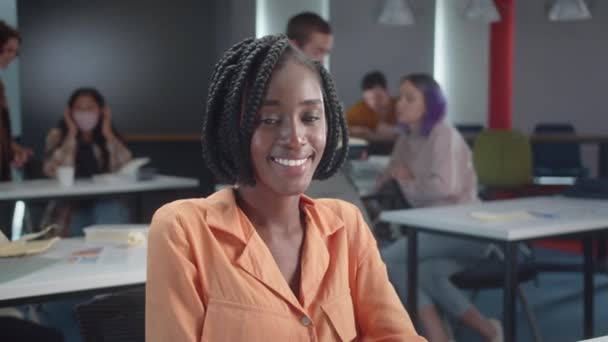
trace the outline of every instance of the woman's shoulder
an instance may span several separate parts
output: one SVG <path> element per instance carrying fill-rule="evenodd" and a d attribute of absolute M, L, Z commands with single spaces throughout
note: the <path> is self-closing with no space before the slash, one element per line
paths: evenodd
<path fill-rule="evenodd" d="M 342 200 L 330 198 L 322 198 L 313 200 L 319 214 L 327 218 L 341 220 L 346 226 L 351 227 L 358 226 L 357 221 L 362 220 L 362 215 L 360 209 L 352 203 Z"/>
<path fill-rule="evenodd" d="M 317 209 L 320 216 L 322 216 L 321 223 L 327 226 L 323 228 L 328 234 L 342 230 L 341 236 L 347 240 L 352 253 L 356 254 L 362 250 L 360 247 L 375 243 L 372 233 L 359 208 L 353 204 L 342 200 L 334 199 L 319 199 L 315 200 Z"/>
<path fill-rule="evenodd" d="M 183 199 L 171 202 L 164 205 L 157 209 L 153 216 L 151 226 L 151 230 L 157 233 L 161 232 L 166 233 L 179 227 L 184 230 L 193 222 L 204 220 L 211 207 L 208 200 L 204 198 L 194 198 L 190 199 Z"/>
<path fill-rule="evenodd" d="M 332 198 L 320 198 L 311 200 L 318 206 L 326 208 L 337 214 L 346 212 L 351 213 L 359 210 L 355 205 L 351 203 L 344 200 Z"/>
<path fill-rule="evenodd" d="M 222 190 L 208 197 L 184 199 L 178 200 L 164 205 L 155 212 L 152 221 L 152 229 L 166 229 L 169 227 L 179 226 L 183 229 L 187 229 L 192 225 L 196 225 L 198 228 L 208 226 L 210 222 L 221 221 L 226 217 L 236 215 L 236 203 L 233 196 L 229 190 Z"/>
<path fill-rule="evenodd" d="M 436 136 L 451 136 L 458 133 L 457 132 L 455 128 L 455 127 L 444 118 L 443 118 L 436 123 L 431 132 L 431 136 L 435 135 Z"/>
<path fill-rule="evenodd" d="M 462 136 L 454 126 L 450 123 L 443 119 L 437 123 L 431 132 L 430 136 L 431 140 L 439 141 L 444 142 L 456 142 L 459 144 L 466 144 Z"/>

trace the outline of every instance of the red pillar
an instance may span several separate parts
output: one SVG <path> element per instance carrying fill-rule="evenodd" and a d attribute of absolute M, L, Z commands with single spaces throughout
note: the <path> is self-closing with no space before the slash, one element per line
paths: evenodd
<path fill-rule="evenodd" d="M 489 127 L 495 129 L 510 129 L 512 125 L 512 95 L 513 73 L 514 21 L 514 5 L 515 0 L 495 0 L 496 6 L 500 14 L 501 18 L 499 22 L 491 24 L 490 41 L 490 55 L 489 96 L 489 106 L 488 117 Z"/>

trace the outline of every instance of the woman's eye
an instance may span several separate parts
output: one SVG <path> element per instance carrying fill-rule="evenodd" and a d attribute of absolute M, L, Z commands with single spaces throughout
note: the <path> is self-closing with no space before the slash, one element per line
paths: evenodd
<path fill-rule="evenodd" d="M 307 123 L 312 123 L 317 121 L 321 119 L 320 116 L 313 114 L 307 114 L 303 116 L 303 121 Z"/>
<path fill-rule="evenodd" d="M 261 118 L 260 120 L 259 118 L 259 123 L 266 125 L 274 125 L 278 123 L 279 121 L 278 119 L 274 118 Z"/>

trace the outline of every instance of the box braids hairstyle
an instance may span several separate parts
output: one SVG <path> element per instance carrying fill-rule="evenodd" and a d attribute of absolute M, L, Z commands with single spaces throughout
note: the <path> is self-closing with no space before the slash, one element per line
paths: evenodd
<path fill-rule="evenodd" d="M 282 66 L 287 58 L 293 58 L 307 66 L 318 75 L 322 91 L 327 127 L 326 146 L 313 178 L 321 180 L 329 178 L 336 173 L 345 161 L 348 150 L 348 133 L 342 106 L 339 102 L 334 84 L 327 70 L 319 63 L 310 60 L 299 51 L 290 45 L 289 41 L 284 35 L 278 34 L 257 39 L 249 38 L 236 44 L 228 50 L 215 66 L 209 87 L 206 110 L 204 117 L 202 133 L 202 142 L 203 158 L 209 168 L 220 181 L 232 184 L 240 183 L 253 186 L 255 182 L 250 150 L 251 139 L 256 127 L 256 117 L 264 97 L 273 72 Z"/>

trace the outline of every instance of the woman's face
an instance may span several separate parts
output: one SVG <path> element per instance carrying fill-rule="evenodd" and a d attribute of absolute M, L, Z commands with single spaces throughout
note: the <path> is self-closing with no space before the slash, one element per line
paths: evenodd
<path fill-rule="evenodd" d="M 256 118 L 256 125 L 251 142 L 251 153 L 256 182 L 256 187 L 268 189 L 280 196 L 299 195 L 307 189 L 325 149 L 327 129 L 322 92 L 318 76 L 306 66 L 291 58 L 279 69 L 274 71 L 269 84 L 267 92 Z"/>
<path fill-rule="evenodd" d="M 426 111 L 424 96 L 421 91 L 416 88 L 410 81 L 401 82 L 400 89 L 400 95 L 397 104 L 398 121 L 401 123 L 410 125 L 420 123 Z"/>
<path fill-rule="evenodd" d="M 101 109 L 93 97 L 89 95 L 82 95 L 77 97 L 72 107 L 72 116 L 79 130 L 85 132 L 89 132 L 93 130 L 99 122 L 101 114 Z"/>
<path fill-rule="evenodd" d="M 18 53 L 19 47 L 19 40 L 16 38 L 9 38 L 5 44 L 1 47 L 0 52 L 0 69 L 6 69 L 10 63 L 14 60 Z"/>

